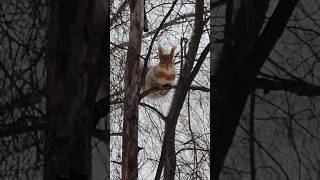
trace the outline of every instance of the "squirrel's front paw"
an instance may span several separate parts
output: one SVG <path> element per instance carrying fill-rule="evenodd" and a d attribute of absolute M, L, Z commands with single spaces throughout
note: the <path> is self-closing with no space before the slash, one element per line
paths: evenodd
<path fill-rule="evenodd" d="M 169 89 L 163 89 L 165 90 L 160 90 L 159 94 L 161 95 L 165 95 L 169 93 L 168 92 L 171 90 Z M 171 84 L 166 84 L 161 86 L 163 87 L 161 88 L 167 88 L 171 87 Z"/>
<path fill-rule="evenodd" d="M 170 91 L 168 90 L 160 90 L 159 94 L 161 95 L 165 95 Z"/>

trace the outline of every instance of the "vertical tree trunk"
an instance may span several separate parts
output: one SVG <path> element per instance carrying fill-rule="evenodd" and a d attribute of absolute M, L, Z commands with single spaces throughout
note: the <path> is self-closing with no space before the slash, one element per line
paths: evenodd
<path fill-rule="evenodd" d="M 106 27 L 107 9 L 103 0 L 67 0 L 63 1 L 51 1 L 51 22 L 48 33 L 47 72 L 47 114 L 45 156 L 44 176 L 44 180 L 72 179 L 82 179 L 89 180 L 91 177 L 91 137 L 95 116 L 94 104 L 98 89 L 100 85 L 102 75 L 105 71 L 106 63 L 104 49 L 106 41 Z"/>
<path fill-rule="evenodd" d="M 138 75 L 138 70 L 140 55 L 144 16 L 144 0 L 135 0 L 130 2 L 130 13 L 131 11 L 130 20 L 130 25 L 129 44 L 127 56 L 125 75 L 125 91 L 124 114 L 123 132 L 122 167 L 122 180 L 136 180 L 138 176 L 138 164 L 137 160 L 138 156 L 138 106 L 139 102 L 138 91 L 138 86 L 140 77 Z"/>

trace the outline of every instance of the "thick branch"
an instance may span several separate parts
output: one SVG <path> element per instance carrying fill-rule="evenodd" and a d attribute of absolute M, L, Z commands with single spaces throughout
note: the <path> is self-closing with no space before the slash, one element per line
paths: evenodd
<path fill-rule="evenodd" d="M 5 128 L 1 128 L 0 131 L 0 138 L 5 137 L 15 136 L 19 136 L 21 134 L 25 134 L 34 132 L 38 131 L 42 132 L 43 130 L 44 132 L 45 124 L 44 122 L 34 123 L 20 123 L 9 125 Z M 109 144 L 108 140 L 107 142 L 108 137 L 107 136 L 107 132 L 104 130 L 98 129 L 94 129 L 92 133 L 93 137 L 94 137 L 107 144 Z M 110 135 L 119 135 L 119 133 L 114 133 Z M 43 121 L 39 118 L 36 118 L 37 121 Z"/>
<path fill-rule="evenodd" d="M 319 96 L 320 94 L 320 86 L 313 85 L 303 81 L 292 80 L 288 79 L 280 79 L 272 80 L 264 78 L 257 78 L 256 83 L 256 88 L 263 89 L 265 93 L 267 93 L 271 91 L 285 91 L 296 94 L 300 96 L 306 96 L 310 97 Z"/>

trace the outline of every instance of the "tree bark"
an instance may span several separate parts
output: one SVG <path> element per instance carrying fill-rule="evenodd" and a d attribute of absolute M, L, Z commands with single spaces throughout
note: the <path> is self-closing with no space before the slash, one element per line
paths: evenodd
<path fill-rule="evenodd" d="M 107 35 L 106 14 L 107 7 L 103 0 L 70 0 L 66 1 L 51 1 L 51 22 L 48 33 L 47 70 L 47 119 L 45 131 L 46 135 L 44 176 L 44 180 L 72 179 L 82 179 L 89 180 L 91 176 L 91 139 L 93 127 L 95 119 L 95 100 L 102 76 L 105 71 L 106 63 L 105 49 Z"/>
<path fill-rule="evenodd" d="M 127 56 L 125 75 L 125 94 L 124 111 L 123 134 L 122 161 L 122 180 L 136 180 L 138 177 L 138 164 L 137 160 L 138 156 L 138 120 L 139 90 L 138 86 L 140 77 L 138 75 L 142 36 L 144 16 L 144 0 L 135 0 L 130 2 L 130 25 L 129 44 Z"/>

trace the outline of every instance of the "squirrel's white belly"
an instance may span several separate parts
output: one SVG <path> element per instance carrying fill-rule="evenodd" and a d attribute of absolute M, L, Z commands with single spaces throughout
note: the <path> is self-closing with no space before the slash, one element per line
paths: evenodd
<path fill-rule="evenodd" d="M 174 80 L 169 80 L 165 78 L 157 78 L 155 74 L 156 74 L 157 71 L 156 67 L 152 67 L 148 72 L 146 77 L 145 84 L 145 88 L 146 90 L 151 88 L 158 87 L 161 85 L 171 84 L 171 86 L 174 82 Z M 175 72 L 171 70 L 169 71 L 163 71 L 164 73 L 169 74 L 174 74 L 175 76 Z"/>
<path fill-rule="evenodd" d="M 174 80 L 170 80 L 160 78 L 162 79 L 160 79 L 156 78 L 157 83 L 161 84 L 162 85 L 171 84 L 175 81 Z"/>
<path fill-rule="evenodd" d="M 169 80 L 165 77 L 166 78 L 162 78 L 156 77 L 157 72 L 158 73 L 162 73 L 167 75 L 167 76 L 171 75 L 175 75 L 176 74 L 173 68 L 166 69 L 162 69 L 161 67 L 161 69 L 157 66 L 153 66 L 155 67 L 152 67 L 148 73 L 150 73 L 149 76 L 152 76 L 154 80 L 158 83 L 162 85 L 171 84 L 174 82 L 174 78 L 173 80 L 169 79 Z"/>

